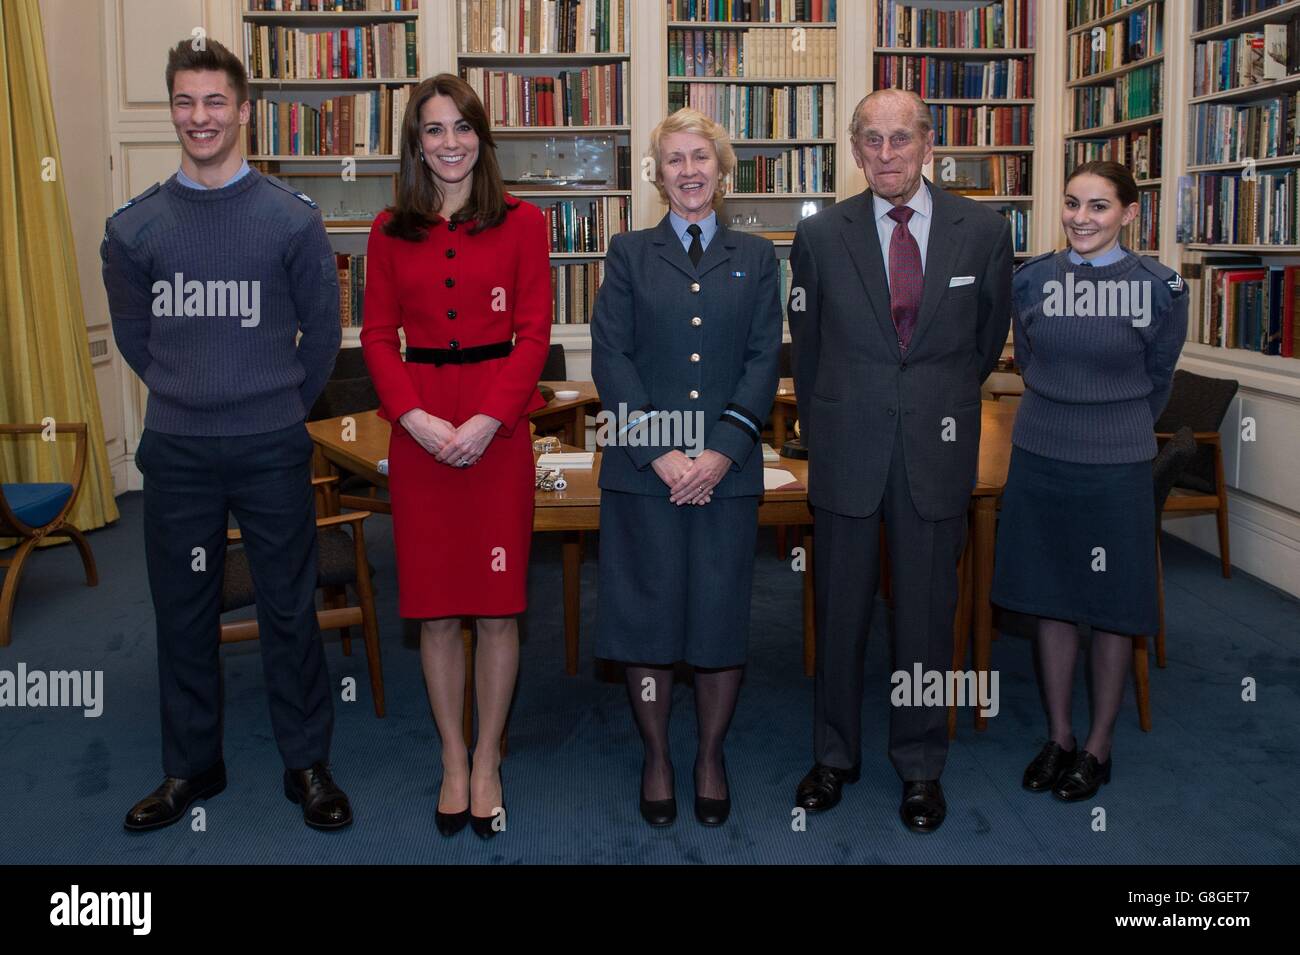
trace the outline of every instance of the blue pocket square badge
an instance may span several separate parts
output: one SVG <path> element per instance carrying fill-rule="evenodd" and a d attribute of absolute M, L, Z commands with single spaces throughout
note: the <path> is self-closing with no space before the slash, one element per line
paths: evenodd
<path fill-rule="evenodd" d="M 741 278 L 746 276 L 746 271 L 734 271 L 730 273 L 732 277 Z"/>

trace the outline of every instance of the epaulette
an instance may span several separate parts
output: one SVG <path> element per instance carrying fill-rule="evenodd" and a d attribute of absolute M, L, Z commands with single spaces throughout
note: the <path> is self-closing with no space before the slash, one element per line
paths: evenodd
<path fill-rule="evenodd" d="M 1148 271 L 1154 275 L 1167 285 L 1172 296 L 1177 297 L 1187 293 L 1187 284 L 1180 274 L 1162 263 L 1156 258 L 1145 255 L 1138 255 L 1140 264 Z"/>
<path fill-rule="evenodd" d="M 1039 255 L 1020 263 L 1014 271 L 1019 271 L 1028 266 L 1051 258 L 1057 255 L 1057 251 L 1053 250 Z"/>
<path fill-rule="evenodd" d="M 143 201 L 158 192 L 161 187 L 160 183 L 155 182 L 152 186 L 140 194 L 126 202 L 112 213 L 111 218 L 115 217 L 126 210 Z"/>
<path fill-rule="evenodd" d="M 317 204 L 306 194 L 293 188 L 272 175 L 265 175 L 264 177 L 268 182 L 295 197 L 313 209 L 318 208 Z"/>

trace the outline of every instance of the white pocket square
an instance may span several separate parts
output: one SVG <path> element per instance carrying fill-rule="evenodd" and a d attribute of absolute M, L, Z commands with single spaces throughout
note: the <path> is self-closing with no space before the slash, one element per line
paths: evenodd
<path fill-rule="evenodd" d="M 975 280 L 975 276 L 955 276 L 950 280 L 949 287 L 958 287 L 973 284 Z"/>

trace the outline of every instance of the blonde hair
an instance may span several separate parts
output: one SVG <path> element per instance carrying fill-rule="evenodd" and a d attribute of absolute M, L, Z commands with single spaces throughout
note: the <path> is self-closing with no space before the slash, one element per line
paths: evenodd
<path fill-rule="evenodd" d="M 646 154 L 654 162 L 654 182 L 662 202 L 668 203 L 668 196 L 660 170 L 662 141 L 666 136 L 677 133 L 692 133 L 707 139 L 712 143 L 718 163 L 719 179 L 712 197 L 712 207 L 717 212 L 721 212 L 725 199 L 725 179 L 735 171 L 736 157 L 726 129 L 698 110 L 684 106 L 660 122 L 651 132 L 649 149 Z"/>

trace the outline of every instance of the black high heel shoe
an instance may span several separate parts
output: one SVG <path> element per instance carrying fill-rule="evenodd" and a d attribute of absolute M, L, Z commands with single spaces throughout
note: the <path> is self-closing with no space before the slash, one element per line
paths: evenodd
<path fill-rule="evenodd" d="M 670 826 L 675 821 L 677 814 L 677 808 L 675 796 L 660 800 L 648 800 L 645 795 L 643 785 L 639 791 L 640 795 L 639 806 L 641 814 L 646 823 L 653 827 L 658 828 Z M 644 780 L 644 763 L 642 769 L 642 777 Z"/>
<path fill-rule="evenodd" d="M 450 837 L 460 832 L 470 820 L 469 806 L 464 810 L 454 813 L 445 813 L 437 808 L 435 812 L 435 820 L 438 831 L 445 837 Z"/>
<path fill-rule="evenodd" d="M 469 809 L 466 810 L 471 828 L 478 837 L 485 840 L 490 839 L 506 829 L 506 811 L 504 805 L 504 790 L 502 785 L 502 794 L 501 803 L 492 814 L 486 817 L 482 817 L 472 814 Z M 495 824 L 499 815 L 501 819 L 501 824 L 499 828 Z M 498 767 L 498 776 L 501 771 Z"/>
<path fill-rule="evenodd" d="M 721 799 L 700 796 L 697 791 L 694 804 L 696 819 L 703 825 L 709 827 L 715 827 L 723 825 L 728 819 L 731 808 L 729 780 L 727 786 L 728 795 Z M 725 760 L 723 760 L 724 781 L 726 781 L 726 773 Z"/>

